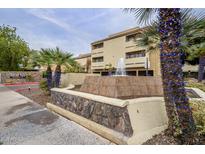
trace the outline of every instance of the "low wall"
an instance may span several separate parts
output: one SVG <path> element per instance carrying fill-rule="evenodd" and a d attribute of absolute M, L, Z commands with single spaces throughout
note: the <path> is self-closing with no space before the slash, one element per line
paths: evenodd
<path fill-rule="evenodd" d="M 80 73 L 65 73 L 67 74 L 62 74 L 61 79 L 61 85 L 64 87 L 66 87 L 70 84 L 77 85 L 81 85 L 83 83 L 86 76 L 93 76 L 95 75 L 96 77 L 96 74 Z"/>
<path fill-rule="evenodd" d="M 163 92 L 162 83 L 161 77 L 143 76 L 125 76 L 127 77 L 121 76 L 111 76 L 113 77 L 105 76 L 100 76 L 102 77 L 96 76 L 88 76 L 90 77 L 86 77 L 80 89 L 80 91 L 94 94 L 113 98 L 128 99 L 136 98 L 141 97 L 148 97 L 163 96 Z"/>
<path fill-rule="evenodd" d="M 53 104 L 63 109 L 68 112 L 67 116 L 71 114 L 69 112 L 76 114 L 77 118 L 72 119 L 74 116 L 68 117 L 72 120 L 78 122 L 79 120 L 79 116 L 88 120 L 82 125 L 89 129 L 113 141 L 113 142 L 117 141 L 118 144 L 124 143 L 129 144 L 141 144 L 155 135 L 167 128 L 168 119 L 166 114 L 165 105 L 163 97 L 150 97 L 124 100 L 96 95 L 65 89 L 53 88 L 51 91 L 51 95 L 53 102 Z M 114 131 L 121 134 L 125 137 L 121 137 L 116 140 L 112 138 L 117 138 L 114 133 L 110 133 Z M 97 124 L 102 125 L 100 129 Z M 51 109 L 55 111 L 55 106 Z M 92 122 L 97 123 L 93 126 Z M 120 139 L 123 142 L 119 142 Z M 61 113 L 56 110 L 56 112 Z"/>
<path fill-rule="evenodd" d="M 40 81 L 41 77 L 41 76 L 40 72 L 36 71 L 2 71 L 4 72 L 0 72 L 0 83 L 11 83 L 26 82 L 36 82 Z"/>

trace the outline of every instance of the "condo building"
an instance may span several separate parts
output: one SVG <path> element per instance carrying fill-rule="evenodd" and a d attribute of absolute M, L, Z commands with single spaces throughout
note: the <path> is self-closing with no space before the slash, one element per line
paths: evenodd
<path fill-rule="evenodd" d="M 142 46 L 140 42 L 142 38 L 143 29 L 136 27 L 138 28 L 134 28 L 110 35 L 106 38 L 91 43 L 91 72 L 94 73 L 98 73 L 102 75 L 102 76 L 110 74 L 114 74 L 115 71 L 117 67 L 118 60 L 123 58 L 124 60 L 124 64 L 126 72 L 128 75 L 139 76 L 144 76 L 148 74 L 150 76 L 160 76 L 160 66 L 159 49 L 155 51 L 150 52 L 146 46 Z"/>
<path fill-rule="evenodd" d="M 79 63 L 83 70 L 83 72 L 91 73 L 91 53 L 88 53 L 84 54 L 80 54 L 79 56 L 75 57 L 75 61 Z"/>

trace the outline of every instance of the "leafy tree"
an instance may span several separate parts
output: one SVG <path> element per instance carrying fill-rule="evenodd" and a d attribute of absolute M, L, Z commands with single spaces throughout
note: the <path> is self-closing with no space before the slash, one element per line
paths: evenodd
<path fill-rule="evenodd" d="M 155 9 L 149 8 L 145 9 L 141 8 L 142 9 L 126 9 L 134 14 L 139 22 L 140 23 L 146 23 L 148 20 L 149 24 L 153 16 L 153 14 L 157 14 L 157 20 L 156 25 L 160 40 L 160 51 L 161 69 L 163 85 L 164 96 L 166 109 L 169 120 L 168 125 L 168 129 L 171 135 L 175 135 L 176 129 L 178 126 L 175 119 L 178 119 L 179 124 L 181 132 L 181 140 L 183 144 L 193 144 L 194 142 L 195 133 L 196 129 L 189 103 L 184 86 L 184 83 L 182 70 L 181 53 L 180 46 L 182 31 L 182 18 L 187 17 L 190 11 L 189 9 L 182 10 L 178 8 L 165 8 Z"/>
<path fill-rule="evenodd" d="M 29 48 L 27 43 L 21 38 L 16 33 L 16 29 L 17 28 L 8 26 L 2 25 L 4 26 L 0 26 L 0 69 L 4 71 L 15 71 L 21 69 L 26 62 L 26 57 L 28 57 L 29 53 Z"/>
<path fill-rule="evenodd" d="M 40 51 L 36 50 L 32 50 L 29 52 L 29 56 L 25 58 L 27 58 L 27 59 L 24 65 L 24 68 L 27 70 L 32 70 L 36 68 L 36 67 L 40 68 L 41 64 L 39 62 L 40 55 Z"/>

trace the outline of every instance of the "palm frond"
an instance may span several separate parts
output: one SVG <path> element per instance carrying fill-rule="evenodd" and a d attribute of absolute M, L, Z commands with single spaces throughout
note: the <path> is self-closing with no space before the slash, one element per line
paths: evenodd
<path fill-rule="evenodd" d="M 139 24 L 146 24 L 144 25 L 150 24 L 153 20 L 154 22 L 154 17 L 158 14 L 156 14 L 158 10 L 157 8 L 125 8 L 124 11 L 126 12 L 133 13 L 135 17 Z"/>

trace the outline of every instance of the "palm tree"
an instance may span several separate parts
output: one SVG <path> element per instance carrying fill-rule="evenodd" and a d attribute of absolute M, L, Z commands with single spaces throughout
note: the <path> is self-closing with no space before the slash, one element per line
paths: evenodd
<path fill-rule="evenodd" d="M 201 82 L 203 80 L 204 76 L 205 59 L 205 19 L 203 19 L 197 27 L 196 25 L 196 30 L 193 30 L 190 38 L 189 41 L 187 49 L 188 55 L 189 53 L 188 59 L 191 60 L 199 57 L 199 62 L 198 77 L 198 81 Z"/>
<path fill-rule="evenodd" d="M 200 57 L 199 61 L 198 82 L 202 81 L 203 77 L 203 73 L 205 60 L 205 54 L 204 47 L 203 43 L 205 42 L 205 15 L 201 14 L 198 14 L 198 16 L 183 15 L 182 20 L 182 25 L 183 25 L 182 29 L 181 44 L 180 49 L 182 53 L 184 53 L 181 58 L 184 62 L 185 55 L 189 55 L 187 56 L 186 56 L 188 60 L 192 60 L 196 58 Z M 151 51 L 155 51 L 159 48 L 160 40 L 160 36 L 157 30 L 158 24 L 159 23 L 154 22 L 151 26 L 147 27 L 143 34 L 143 38 L 139 41 L 140 45 L 147 46 L 149 52 Z"/>
<path fill-rule="evenodd" d="M 43 47 L 39 53 L 39 57 L 38 61 L 41 66 L 47 66 L 46 75 L 47 81 L 48 91 L 49 89 L 49 92 L 52 87 L 52 72 L 51 65 L 53 62 L 51 49 L 43 49 Z"/>
<path fill-rule="evenodd" d="M 56 68 L 54 74 L 54 85 L 55 87 L 59 87 L 60 83 L 61 75 L 61 66 L 64 65 L 69 65 L 73 60 L 72 56 L 74 56 L 70 53 L 66 52 L 64 52 L 57 47 L 54 49 L 52 49 L 52 54 L 53 60 L 56 65 Z"/>
<path fill-rule="evenodd" d="M 188 99 L 186 95 L 184 84 L 181 59 L 180 44 L 180 40 L 182 27 L 181 23 L 182 15 L 182 10 L 178 8 L 165 8 L 155 9 L 149 8 L 145 9 L 141 8 L 142 9 L 125 9 L 133 13 L 134 13 L 140 24 L 144 21 L 150 21 L 154 14 L 158 13 L 158 24 L 159 22 L 158 30 L 160 38 L 160 50 L 161 70 L 163 86 L 164 96 L 166 109 L 169 121 L 168 122 L 168 130 L 173 136 L 177 129 L 176 120 L 177 118 L 178 120 L 181 132 L 181 140 L 183 144 L 194 144 L 194 138 L 196 129 L 193 118 Z M 188 10 L 186 9 L 184 14 L 188 14 Z"/>
<path fill-rule="evenodd" d="M 187 51 L 189 54 L 188 59 L 191 60 L 192 60 L 199 57 L 199 62 L 198 77 L 198 81 L 200 82 L 204 79 L 204 75 L 205 59 L 205 39 L 204 42 L 199 43 L 191 46 L 187 49 Z"/>

